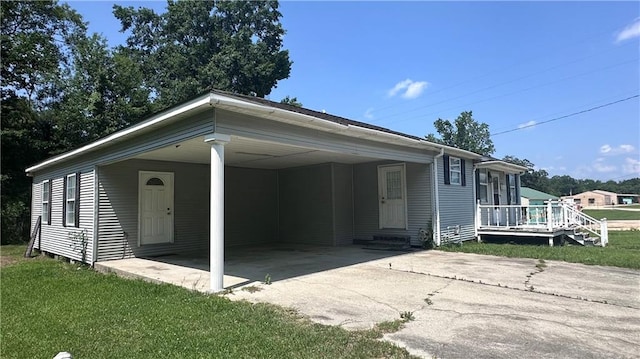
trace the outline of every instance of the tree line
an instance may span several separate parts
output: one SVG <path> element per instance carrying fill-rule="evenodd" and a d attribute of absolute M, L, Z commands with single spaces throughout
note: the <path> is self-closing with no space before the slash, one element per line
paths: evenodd
<path fill-rule="evenodd" d="M 49 1 L 1 1 L 1 133 L 1 192 L 2 243 L 20 242 L 28 238 L 31 184 L 24 171 L 28 167 L 46 158 L 85 144 L 136 123 L 151 114 L 191 98 L 212 88 L 261 97 L 267 96 L 279 81 L 289 77 L 292 62 L 282 44 L 284 32 L 278 1 L 168 1 L 166 11 L 160 14 L 149 8 L 137 8 L 114 5 L 113 12 L 127 36 L 126 44 L 110 47 L 104 36 L 89 33 L 83 17 L 67 4 Z M 296 98 L 286 98 L 294 104 L 299 104 Z"/>

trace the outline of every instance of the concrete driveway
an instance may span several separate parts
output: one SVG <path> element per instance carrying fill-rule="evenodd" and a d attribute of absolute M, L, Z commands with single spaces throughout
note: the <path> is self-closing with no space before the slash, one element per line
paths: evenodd
<path fill-rule="evenodd" d="M 307 270 L 293 275 L 285 274 L 291 266 L 283 256 L 270 263 L 279 263 L 267 269 L 276 280 L 269 286 L 256 281 L 245 286 L 260 286 L 262 290 L 252 293 L 237 286 L 228 297 L 234 300 L 244 299 L 255 302 L 267 302 L 294 308 L 304 315 L 317 322 L 353 329 L 367 329 L 379 322 L 399 319 L 400 312 L 411 311 L 415 319 L 398 332 L 386 335 L 384 339 L 407 348 L 411 353 L 428 358 L 640 358 L 640 271 L 547 261 L 544 266 L 534 259 L 513 259 L 498 257 L 434 251 L 400 254 L 389 252 L 366 255 L 367 251 L 358 250 L 365 260 L 343 263 L 339 266 L 326 266 L 319 271 Z M 298 258 L 292 252 L 290 258 Z"/>

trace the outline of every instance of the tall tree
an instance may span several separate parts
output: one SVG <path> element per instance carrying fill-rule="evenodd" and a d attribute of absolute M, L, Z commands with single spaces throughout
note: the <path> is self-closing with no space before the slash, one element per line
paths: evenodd
<path fill-rule="evenodd" d="M 291 64 L 287 51 L 282 49 L 282 39 L 284 32 L 280 20 L 277 1 L 173 1 L 169 0 L 166 13 L 158 14 L 151 9 L 114 6 L 114 14 L 121 22 L 123 32 L 129 32 L 127 46 L 118 48 L 119 53 L 131 58 L 145 76 L 144 85 L 155 96 L 154 101 L 163 106 L 169 106 L 194 96 L 212 87 L 233 92 L 263 97 L 269 94 L 279 81 L 289 76 Z"/>
<path fill-rule="evenodd" d="M 59 93 L 56 85 L 62 78 L 64 69 L 72 63 L 70 51 L 78 37 L 82 37 L 86 30 L 80 16 L 67 5 L 60 5 L 53 1 L 4 1 L 0 3 L 1 51 L 2 56 L 1 71 L 1 150 L 2 224 L 1 228 L 2 243 L 16 242 L 28 238 L 29 225 L 30 179 L 25 176 L 24 169 L 60 148 L 55 139 L 56 124 L 54 118 L 46 114 L 59 99 Z"/>
<path fill-rule="evenodd" d="M 495 153 L 495 148 L 490 136 L 489 128 L 488 124 L 475 121 L 472 116 L 472 111 L 465 111 L 460 114 L 453 124 L 448 120 L 439 119 L 434 122 L 434 126 L 440 137 L 436 137 L 434 133 L 426 136 L 427 140 L 434 142 L 456 147 L 487 156 Z"/>
<path fill-rule="evenodd" d="M 136 71 L 136 67 L 129 58 L 118 53 L 114 53 L 108 48 L 106 40 L 101 35 L 94 34 L 78 40 L 77 44 L 73 49 L 73 64 L 59 86 L 62 94 L 61 100 L 53 108 L 53 114 L 58 120 L 59 143 L 66 149 L 75 147 L 109 134 L 136 122 L 153 111 L 153 106 L 149 101 L 150 91 L 141 86 L 144 75 Z"/>

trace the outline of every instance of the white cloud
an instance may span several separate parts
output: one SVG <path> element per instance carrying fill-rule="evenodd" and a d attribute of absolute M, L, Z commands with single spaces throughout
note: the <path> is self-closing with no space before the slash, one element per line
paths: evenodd
<path fill-rule="evenodd" d="M 626 175 L 627 174 L 631 173 L 640 175 L 640 162 L 638 159 L 630 158 L 626 158 L 625 161 L 626 162 L 622 165 L 623 171 Z"/>
<path fill-rule="evenodd" d="M 640 37 L 640 17 L 635 19 L 633 23 L 630 24 L 617 34 L 615 43 L 620 43 L 620 42 L 635 38 Z"/>
<path fill-rule="evenodd" d="M 603 144 L 600 148 L 599 152 L 604 155 L 617 155 L 631 153 L 635 151 L 635 147 L 633 145 L 627 144 L 623 144 L 616 147 L 613 147 L 608 144 Z"/>
<path fill-rule="evenodd" d="M 532 120 L 529 121 L 525 123 L 523 123 L 519 125 L 518 126 L 519 129 L 526 128 L 534 127 L 537 123 L 536 121 Z"/>
<path fill-rule="evenodd" d="M 368 108 L 363 115 L 365 119 L 372 120 L 374 118 L 373 113 L 373 108 Z"/>
<path fill-rule="evenodd" d="M 622 144 L 624 145 L 620 145 L 619 148 L 626 153 L 629 153 L 634 151 L 635 150 L 634 146 L 626 144 Z"/>
<path fill-rule="evenodd" d="M 597 172 L 603 173 L 612 172 L 616 170 L 616 166 L 609 164 L 604 161 L 604 158 L 597 158 L 595 162 L 593 163 L 592 168 Z"/>
<path fill-rule="evenodd" d="M 400 93 L 403 98 L 408 99 L 412 99 L 416 98 L 422 94 L 427 87 L 428 87 L 429 83 L 425 81 L 412 81 L 411 79 L 407 79 L 397 83 L 393 88 L 388 91 L 388 96 L 392 97 Z"/>

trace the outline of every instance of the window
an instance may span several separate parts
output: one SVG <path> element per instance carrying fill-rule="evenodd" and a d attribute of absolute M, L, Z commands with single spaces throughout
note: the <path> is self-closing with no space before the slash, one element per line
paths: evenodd
<path fill-rule="evenodd" d="M 444 184 L 448 185 L 453 184 L 461 185 L 462 186 L 466 186 L 465 165 L 465 160 L 459 158 L 451 157 L 445 154 L 442 158 L 443 160 L 443 166 Z"/>
<path fill-rule="evenodd" d="M 479 169 L 478 172 L 478 189 L 477 198 L 482 205 L 488 203 L 488 189 L 489 187 L 488 174 L 486 169 Z"/>
<path fill-rule="evenodd" d="M 50 211 L 51 193 L 51 180 L 42 182 L 42 199 L 41 197 L 42 207 L 41 220 L 43 224 L 50 224 L 50 217 L 51 209 Z"/>
<path fill-rule="evenodd" d="M 462 180 L 461 161 L 459 158 L 451 157 L 450 156 L 449 160 L 450 184 L 458 184 L 458 185 L 462 184 Z"/>
<path fill-rule="evenodd" d="M 509 195 L 510 200 L 510 204 L 517 204 L 518 200 L 516 190 L 516 175 L 511 174 L 513 175 L 509 175 L 509 189 L 510 197 Z"/>
<path fill-rule="evenodd" d="M 588 201 L 589 204 L 595 204 L 595 199 L 593 198 L 589 198 Z"/>
<path fill-rule="evenodd" d="M 79 207 L 80 173 L 72 174 L 65 177 L 63 185 L 64 185 L 63 194 L 63 226 L 72 226 L 79 227 Z"/>

